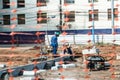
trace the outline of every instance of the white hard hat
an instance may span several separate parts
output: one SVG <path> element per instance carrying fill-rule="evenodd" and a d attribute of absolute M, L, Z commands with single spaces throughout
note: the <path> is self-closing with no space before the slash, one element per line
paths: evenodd
<path fill-rule="evenodd" d="M 67 46 L 70 44 L 67 42 L 65 42 L 64 45 Z"/>

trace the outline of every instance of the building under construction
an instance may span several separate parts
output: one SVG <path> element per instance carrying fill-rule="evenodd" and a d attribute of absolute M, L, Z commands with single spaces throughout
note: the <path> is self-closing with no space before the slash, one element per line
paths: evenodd
<path fill-rule="evenodd" d="M 1 32 L 0 36 L 4 38 L 0 41 L 2 43 L 9 43 L 9 40 L 11 40 L 11 36 L 8 37 L 7 34 L 8 35 L 12 32 L 20 32 L 18 33 L 14 33 L 15 35 L 14 39 L 15 38 L 18 44 L 19 43 L 34 43 L 34 41 L 37 37 L 36 36 L 36 32 L 43 32 L 43 34 L 52 35 L 54 31 L 58 31 L 65 32 L 69 35 L 72 35 L 69 37 L 73 37 L 72 39 L 76 41 L 76 43 L 79 42 L 78 39 L 78 37 L 82 37 L 83 35 L 81 34 L 89 35 L 93 35 L 87 38 L 86 35 L 84 40 L 81 39 L 82 42 L 86 41 L 90 38 L 93 42 L 102 41 L 102 39 L 108 37 L 109 39 L 104 39 L 104 41 L 112 42 L 111 41 L 115 38 L 110 38 L 114 35 L 112 34 L 118 34 L 115 36 L 119 36 L 120 29 L 119 28 L 120 23 L 119 22 L 120 0 L 82 0 L 84 1 L 78 0 L 34 0 L 30 1 L 26 0 L 1 0 L 0 3 L 0 32 Z M 24 38 L 21 36 L 19 35 L 23 35 L 29 39 Z M 31 39 L 33 41 L 27 41 Z M 74 34 L 77 34 L 77 37 L 76 35 L 74 36 Z M 119 41 L 118 37 L 117 40 Z M 43 41 L 45 39 L 44 37 Z"/>

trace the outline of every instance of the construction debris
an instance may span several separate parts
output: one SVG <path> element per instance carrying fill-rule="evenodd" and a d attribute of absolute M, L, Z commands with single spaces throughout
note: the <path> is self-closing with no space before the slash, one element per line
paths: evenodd
<path fill-rule="evenodd" d="M 76 64 L 70 63 L 72 64 L 59 64 L 59 62 L 55 62 L 55 66 L 51 67 L 51 70 L 58 70 L 60 68 L 64 68 L 64 69 L 68 68 L 72 68 L 76 67 Z"/>
<path fill-rule="evenodd" d="M 33 69 L 33 71 L 25 71 L 23 72 L 23 76 L 34 76 L 39 74 L 43 72 L 46 72 L 46 70 L 37 70 L 36 73 Z"/>
<path fill-rule="evenodd" d="M 0 68 L 5 68 L 6 66 L 6 64 L 0 64 Z"/>

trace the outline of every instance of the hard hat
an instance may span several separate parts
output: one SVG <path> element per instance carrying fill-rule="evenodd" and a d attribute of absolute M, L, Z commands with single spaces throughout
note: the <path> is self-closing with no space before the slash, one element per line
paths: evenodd
<path fill-rule="evenodd" d="M 53 33 L 56 35 L 57 35 L 61 34 L 58 32 Z"/>
<path fill-rule="evenodd" d="M 64 43 L 65 46 L 69 46 L 69 43 L 67 42 Z"/>

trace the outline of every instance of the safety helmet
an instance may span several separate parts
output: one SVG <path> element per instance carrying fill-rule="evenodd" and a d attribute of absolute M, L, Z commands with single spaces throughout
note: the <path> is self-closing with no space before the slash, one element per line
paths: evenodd
<path fill-rule="evenodd" d="M 69 46 L 69 43 L 67 42 L 64 43 L 65 46 Z"/>
<path fill-rule="evenodd" d="M 60 32 L 55 32 L 54 34 L 56 35 L 60 35 Z"/>

